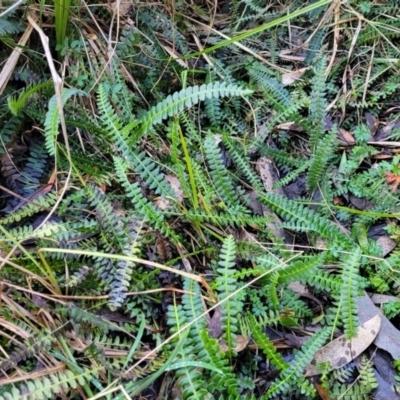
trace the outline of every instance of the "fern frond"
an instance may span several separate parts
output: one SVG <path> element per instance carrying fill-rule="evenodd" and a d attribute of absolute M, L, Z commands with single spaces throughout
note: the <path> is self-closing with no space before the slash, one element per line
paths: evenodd
<path fill-rule="evenodd" d="M 43 83 L 32 84 L 24 89 L 19 93 L 18 98 L 15 96 L 11 96 L 7 98 L 8 106 L 13 115 L 18 116 L 25 105 L 30 96 L 31 96 L 39 91 L 49 87 L 53 87 L 53 81 L 41 82 Z"/>
<path fill-rule="evenodd" d="M 311 210 L 296 202 L 279 195 L 263 193 L 259 196 L 259 200 L 274 212 L 289 222 L 284 225 L 292 229 L 302 231 L 315 231 L 325 238 L 335 239 L 336 242 L 340 242 L 347 247 L 350 241 L 342 232 L 338 227 L 334 225 L 328 220 L 322 216 L 315 213 Z"/>
<path fill-rule="evenodd" d="M 6 149 L 5 150 L 5 145 L 9 142 L 13 134 L 15 134 L 20 126 L 22 121 L 21 120 L 18 116 L 11 116 L 11 118 L 6 118 L 8 119 L 6 121 L 2 122 L 2 126 L 0 126 L 0 137 L 1 139 L 0 154 L 4 154 Z M 8 116 L 9 117 L 9 112 L 8 114 L 7 112 Z"/>
<path fill-rule="evenodd" d="M 46 194 L 35 199 L 34 203 L 27 203 L 17 210 L 14 211 L 7 216 L 0 219 L 0 225 L 6 225 L 14 222 L 18 222 L 27 217 L 29 217 L 43 210 L 51 208 L 57 200 L 58 195 L 54 191 Z"/>
<path fill-rule="evenodd" d="M 255 190 L 262 192 L 263 190 L 263 186 L 261 181 L 257 174 L 253 171 L 249 165 L 247 158 L 243 153 L 228 136 L 229 135 L 224 134 L 222 140 L 223 138 L 223 143 L 227 146 L 228 152 L 233 159 L 235 163 L 238 168 L 245 176 L 249 181 Z"/>
<path fill-rule="evenodd" d="M 97 367 L 92 366 L 90 369 L 86 369 L 81 373 L 75 373 L 67 369 L 63 371 L 57 372 L 44 377 L 31 380 L 26 379 L 18 388 L 14 387 L 8 392 L 3 392 L 0 396 L 0 400 L 5 400 L 28 399 L 33 400 L 54 399 L 59 394 L 67 394 L 71 389 L 75 389 L 79 386 L 84 385 L 92 379 L 94 378 L 98 379 L 99 372 L 103 370 L 103 366 Z M 27 397 L 26 393 L 30 393 Z"/>
<path fill-rule="evenodd" d="M 289 367 L 289 364 L 286 363 L 283 358 L 276 350 L 272 342 L 268 338 L 262 331 L 258 323 L 253 315 L 249 314 L 247 316 L 251 333 L 253 338 L 256 343 L 266 356 L 268 361 L 279 370 L 283 370 Z"/>
<path fill-rule="evenodd" d="M 203 381 L 201 371 L 197 368 L 188 364 L 193 361 L 196 361 L 196 354 L 195 347 L 198 347 L 198 341 L 196 344 L 191 336 L 189 332 L 185 339 L 184 345 L 180 351 L 178 360 L 182 363 L 181 367 L 177 369 L 175 374 L 178 379 L 178 384 L 182 389 L 182 394 L 185 399 L 195 400 L 196 399 L 200 400 L 209 394 Z M 181 305 L 173 305 L 169 306 L 167 314 L 167 323 L 172 326 L 171 331 L 174 332 L 182 328 L 187 321 L 188 321 L 187 314 L 191 314 L 190 310 L 191 306 L 189 306 L 189 310 L 185 311 Z M 196 337 L 197 332 L 195 332 Z"/>
<path fill-rule="evenodd" d="M 318 143 L 325 129 L 324 124 L 325 124 L 324 120 L 326 111 L 327 103 L 325 97 L 325 81 L 326 59 L 322 58 L 317 64 L 315 68 L 315 75 L 312 81 L 312 90 L 310 102 L 310 118 L 312 122 L 312 129 L 310 133 L 310 146 L 313 153 L 317 150 Z"/>
<path fill-rule="evenodd" d="M 107 93 L 103 85 L 99 85 L 97 96 L 97 103 L 100 113 L 100 121 L 109 138 L 113 141 L 113 143 L 126 161 L 128 160 L 133 149 L 128 144 L 128 137 L 127 137 L 131 130 L 135 128 L 138 123 L 135 119 L 129 124 L 124 127 L 120 119 L 116 114 L 108 100 Z"/>
<path fill-rule="evenodd" d="M 265 396 L 266 400 L 286 392 L 291 387 L 295 381 L 301 377 L 305 368 L 311 361 L 314 355 L 322 346 L 330 334 L 329 328 L 324 328 L 317 333 L 311 338 L 307 342 L 302 348 L 302 349 L 295 354 L 295 358 L 291 362 L 288 368 L 284 369 L 276 380 L 272 384 Z"/>
<path fill-rule="evenodd" d="M 48 104 L 48 109 L 45 120 L 44 124 L 45 128 L 46 147 L 50 155 L 55 155 L 56 147 L 56 139 L 58 135 L 58 130 L 60 118 L 56 95 L 53 95 Z M 74 95 L 79 94 L 87 96 L 85 92 L 81 90 L 64 88 L 62 94 L 62 105 L 64 106 L 69 98 Z"/>
<path fill-rule="evenodd" d="M 231 85 L 224 83 L 216 82 L 199 86 L 195 86 L 184 89 L 169 96 L 164 100 L 153 107 L 140 119 L 141 127 L 138 133 L 134 135 L 133 142 L 134 143 L 142 136 L 146 134 L 152 126 L 161 122 L 171 116 L 177 115 L 186 108 L 190 107 L 206 99 L 216 98 L 216 99 L 229 96 L 245 96 L 249 95 L 253 92 L 248 89 L 243 89 L 236 85 Z"/>
<path fill-rule="evenodd" d="M 237 227 L 244 226 L 250 226 L 255 228 L 259 228 L 265 225 L 265 223 L 270 221 L 269 217 L 258 216 L 254 216 L 249 214 L 243 214 L 242 212 L 236 213 L 236 210 L 230 209 L 226 209 L 227 212 L 223 212 L 217 213 L 215 210 L 211 213 L 191 212 L 184 215 L 185 219 L 195 223 L 201 223 L 205 222 L 216 223 L 222 227 L 227 226 Z M 166 215 L 173 216 L 178 216 L 182 214 L 171 213 L 167 212 Z"/>
<path fill-rule="evenodd" d="M 231 177 L 223 164 L 222 158 L 214 137 L 208 136 L 205 141 L 204 146 L 204 152 L 210 167 L 210 173 L 214 183 L 214 185 L 218 192 L 218 195 L 226 202 L 228 206 L 237 206 L 240 202 L 239 198 L 235 190 L 232 181 L 232 177 Z"/>
<path fill-rule="evenodd" d="M 338 311 L 344 324 L 344 331 L 348 339 L 356 336 L 359 323 L 357 309 L 357 298 L 360 281 L 359 272 L 359 268 L 362 255 L 360 247 L 357 247 L 351 251 L 351 255 L 346 258 L 342 270 L 341 276 L 343 284 L 339 298 L 339 306 Z"/>
<path fill-rule="evenodd" d="M 323 264 L 326 254 L 327 253 L 322 253 L 315 256 L 306 256 L 299 260 L 294 261 L 278 270 L 279 276 L 278 280 L 278 284 L 294 282 L 294 281 L 307 279 L 309 276 L 314 275 L 315 271 Z"/>
<path fill-rule="evenodd" d="M 337 143 L 337 133 L 335 128 L 334 128 L 318 142 L 318 145 L 314 155 L 311 159 L 306 181 L 307 189 L 312 192 L 317 188 L 319 183 L 322 176 L 325 171 L 329 161 L 332 157 L 336 147 Z"/>
<path fill-rule="evenodd" d="M 176 198 L 176 194 L 167 181 L 164 174 L 160 171 L 160 167 L 155 163 L 147 156 L 145 152 L 140 152 L 132 151 L 129 157 L 129 161 L 134 168 L 136 173 L 138 173 L 150 189 L 154 190 L 156 194 L 165 197 Z"/>
<path fill-rule="evenodd" d="M 232 398 L 237 399 L 239 395 L 238 390 L 238 381 L 229 364 L 229 360 L 221 353 L 221 349 L 216 339 L 210 337 L 207 331 L 203 330 L 200 334 L 201 344 L 202 348 L 198 355 L 199 359 L 209 360 L 208 362 L 223 372 L 223 374 L 212 374 L 210 378 L 211 383 L 215 386 L 215 389 L 222 392 L 227 391 L 229 396 L 235 396 Z"/>
<path fill-rule="evenodd" d="M 263 93 L 266 99 L 270 104 L 274 106 L 277 111 L 284 111 L 292 102 L 291 97 L 289 93 L 285 87 L 274 78 L 269 75 L 269 72 L 263 64 L 257 63 L 253 63 L 249 70 L 249 75 L 256 81 Z"/>
<path fill-rule="evenodd" d="M 341 291 L 343 283 L 339 276 L 333 275 L 328 273 L 324 271 L 317 270 L 311 275 L 307 276 L 306 282 L 310 285 L 318 289 L 327 291 L 331 292 L 338 295 Z"/>
<path fill-rule="evenodd" d="M 114 163 L 118 179 L 120 181 L 138 214 L 148 222 L 151 225 L 165 235 L 173 239 L 175 243 L 179 243 L 180 239 L 170 228 L 164 221 L 164 217 L 143 195 L 138 183 L 132 184 L 129 182 L 126 176 L 126 167 L 121 159 L 114 157 Z"/>
<path fill-rule="evenodd" d="M 108 302 L 110 309 L 115 310 L 121 307 L 126 297 L 126 293 L 129 288 L 133 273 L 133 268 L 135 265 L 133 262 L 125 260 L 119 260 L 116 264 L 112 271 L 111 288 L 109 300 Z M 125 256 L 132 257 L 139 257 L 140 255 L 141 240 L 140 233 L 142 227 L 140 223 L 133 218 L 132 220 L 125 229 L 126 234 L 125 237 L 125 244 L 122 252 Z"/>
<path fill-rule="evenodd" d="M 273 189 L 275 189 L 279 188 L 283 186 L 286 186 L 290 184 L 290 182 L 294 181 L 300 174 L 310 167 L 311 163 L 311 160 L 307 160 L 302 163 L 298 168 L 290 172 L 277 182 L 273 184 Z"/>
<path fill-rule="evenodd" d="M 221 311 L 222 315 L 221 319 L 222 325 L 222 330 L 224 333 L 224 338 L 230 351 L 235 347 L 234 342 L 236 336 L 235 334 L 238 330 L 238 316 L 242 309 L 243 305 L 237 296 L 228 298 L 237 288 L 237 282 L 234 277 L 235 271 L 234 267 L 236 264 L 235 260 L 236 254 L 236 246 L 235 241 L 232 235 L 229 235 L 224 241 L 220 252 L 217 271 L 219 276 L 216 279 L 216 288 L 219 294 L 219 299 L 221 300 L 228 299 L 221 304 Z"/>

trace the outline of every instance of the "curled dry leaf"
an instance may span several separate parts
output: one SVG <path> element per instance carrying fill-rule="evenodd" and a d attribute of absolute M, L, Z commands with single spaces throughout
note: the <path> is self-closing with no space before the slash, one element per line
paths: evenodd
<path fill-rule="evenodd" d="M 329 343 L 318 351 L 315 355 L 310 365 L 306 369 L 305 376 L 309 376 L 318 375 L 319 373 L 316 368 L 317 363 L 328 362 L 330 363 L 332 369 L 337 369 L 342 367 L 350 362 L 368 348 L 370 344 L 374 341 L 379 332 L 381 324 L 381 316 L 378 314 L 360 326 L 356 337 L 351 339 L 346 339 L 345 335 L 343 335 Z"/>

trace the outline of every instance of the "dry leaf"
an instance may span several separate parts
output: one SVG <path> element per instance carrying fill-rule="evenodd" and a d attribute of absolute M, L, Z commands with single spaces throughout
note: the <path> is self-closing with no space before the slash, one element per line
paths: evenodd
<path fill-rule="evenodd" d="M 384 257 L 392 251 L 396 246 L 396 242 L 389 237 L 387 236 L 380 236 L 376 241 L 377 244 L 382 248 L 383 256 Z"/>
<path fill-rule="evenodd" d="M 159 198 L 155 199 L 154 204 L 156 207 L 162 210 L 165 210 L 169 208 L 170 207 L 170 203 L 169 200 L 162 197 L 157 197 Z"/>
<path fill-rule="evenodd" d="M 214 338 L 219 338 L 222 334 L 222 329 L 221 318 L 222 314 L 221 313 L 221 307 L 219 306 L 215 308 L 213 316 L 210 321 L 208 325 L 208 328 L 210 336 Z"/>
<path fill-rule="evenodd" d="M 237 335 L 234 342 L 235 342 L 236 346 L 232 349 L 233 351 L 238 352 L 242 351 L 246 348 L 249 341 L 249 339 L 241 335 Z M 226 352 L 230 349 L 229 348 L 224 340 L 223 342 L 223 340 L 219 343 L 220 345 L 221 352 Z"/>
<path fill-rule="evenodd" d="M 354 145 L 356 141 L 355 140 L 352 134 L 348 131 L 344 129 L 340 128 L 339 129 L 339 141 L 340 145 L 345 146 L 350 145 Z"/>
<path fill-rule="evenodd" d="M 381 349 L 386 351 L 391 354 L 394 360 L 400 358 L 400 332 L 395 327 L 386 317 L 382 315 L 381 318 L 381 328 L 377 336 L 374 341 L 374 345 Z M 357 302 L 360 323 L 362 323 L 380 312 L 379 310 L 373 303 L 367 294 L 366 295 L 358 297 Z"/>
<path fill-rule="evenodd" d="M 305 73 L 308 68 L 303 68 L 295 71 L 291 71 L 287 73 L 282 74 L 282 85 L 284 86 L 289 85 L 295 82 L 300 79 L 301 79 L 302 75 Z"/>
<path fill-rule="evenodd" d="M 312 362 L 306 369 L 305 376 L 309 376 L 318 375 L 319 373 L 315 367 L 317 363 L 328 362 L 334 370 L 342 367 L 350 362 L 363 352 L 374 340 L 380 331 L 381 321 L 381 317 L 379 313 L 358 328 L 358 333 L 356 337 L 351 339 L 346 339 L 345 334 L 334 340 L 319 350 L 315 355 Z"/>
<path fill-rule="evenodd" d="M 394 297 L 396 296 L 377 294 L 373 294 L 370 298 L 373 303 L 376 304 L 384 304 L 390 302 L 400 302 L 400 298 Z"/>
<path fill-rule="evenodd" d="M 175 176 L 171 175 L 165 175 L 166 180 L 168 181 L 172 188 L 176 196 L 176 199 L 180 202 L 184 201 L 183 200 L 183 192 L 179 181 Z"/>
<path fill-rule="evenodd" d="M 256 167 L 260 175 L 264 188 L 267 193 L 275 193 L 280 195 L 284 195 L 283 188 L 273 189 L 273 184 L 279 180 L 278 173 L 272 160 L 266 157 L 260 157 L 258 161 Z M 264 216 L 271 217 L 271 221 L 266 223 L 268 229 L 278 238 L 285 239 L 285 233 L 283 229 L 277 226 L 281 223 L 281 221 L 278 216 L 269 210 L 265 207 L 263 207 L 263 212 Z"/>
<path fill-rule="evenodd" d="M 332 400 L 332 399 L 329 395 L 329 391 L 323 387 L 319 384 L 318 383 L 314 383 L 315 388 L 316 388 L 318 393 L 322 400 Z"/>
<path fill-rule="evenodd" d="M 110 4 L 111 8 L 114 13 L 116 13 L 118 12 L 120 17 L 124 16 L 128 14 L 129 14 L 133 7 L 133 2 L 128 0 L 126 1 L 121 1 L 119 4 L 119 10 L 118 7 L 118 2 L 116 1 Z"/>
<path fill-rule="evenodd" d="M 297 132 L 301 132 L 305 131 L 301 127 L 297 125 L 292 122 L 285 122 L 287 123 L 282 123 L 278 125 L 277 124 L 277 129 L 285 130 L 289 130 Z"/>

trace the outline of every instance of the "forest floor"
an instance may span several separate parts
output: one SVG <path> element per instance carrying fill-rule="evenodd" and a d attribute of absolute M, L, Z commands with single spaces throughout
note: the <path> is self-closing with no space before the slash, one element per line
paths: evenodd
<path fill-rule="evenodd" d="M 400 399 L 400 189 L 400 1 L 340 0 L 262 2 L 258 0 L 156 2 L 63 0 L 41 1 L 0 1 L 0 399 L 324 399 Z"/>

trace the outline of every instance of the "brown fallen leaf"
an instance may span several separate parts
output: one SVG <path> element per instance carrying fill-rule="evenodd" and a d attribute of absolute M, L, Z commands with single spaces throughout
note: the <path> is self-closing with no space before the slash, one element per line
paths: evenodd
<path fill-rule="evenodd" d="M 354 145 L 356 141 L 355 141 L 354 137 L 351 132 L 341 128 L 339 128 L 339 133 L 338 137 L 340 145 L 345 146 Z"/>
<path fill-rule="evenodd" d="M 299 132 L 303 132 L 304 130 L 304 129 L 297 125 L 292 122 L 285 122 L 287 123 L 282 123 L 278 125 L 277 124 L 277 129 L 284 130 L 289 130 Z"/>
<path fill-rule="evenodd" d="M 379 313 L 358 328 L 358 333 L 356 337 L 351 339 L 346 339 L 345 335 L 343 335 L 334 340 L 319 350 L 315 355 L 310 365 L 306 369 L 305 376 L 309 376 L 318 375 L 319 373 L 316 368 L 316 363 L 329 362 L 333 370 L 342 367 L 354 359 L 370 346 L 380 331 L 381 323 L 381 317 Z"/>
<path fill-rule="evenodd" d="M 215 308 L 213 316 L 210 321 L 208 325 L 208 330 L 211 337 L 215 338 L 219 338 L 222 334 L 222 328 L 221 317 L 222 315 L 220 306 L 219 306 Z"/>
<path fill-rule="evenodd" d="M 232 349 L 233 351 L 238 352 L 242 351 L 247 347 L 249 340 L 249 338 L 247 338 L 241 335 L 237 335 L 234 342 L 235 342 L 236 346 Z M 224 340 L 221 340 L 219 344 L 220 344 L 221 353 L 222 352 L 226 352 L 230 349 Z"/>
<path fill-rule="evenodd" d="M 260 175 L 264 188 L 267 193 L 275 193 L 280 195 L 284 195 L 283 188 L 273 189 L 273 185 L 279 180 L 278 172 L 272 160 L 266 157 L 260 157 L 257 163 L 256 167 Z M 271 217 L 271 221 L 266 223 L 267 228 L 278 238 L 285 240 L 285 233 L 283 229 L 277 226 L 282 222 L 277 215 L 269 210 L 265 207 L 262 207 L 264 216 Z"/>
<path fill-rule="evenodd" d="M 314 385 L 316 389 L 322 400 L 332 400 L 332 399 L 329 395 L 329 391 L 323 387 L 319 384 L 318 383 L 314 383 Z"/>

